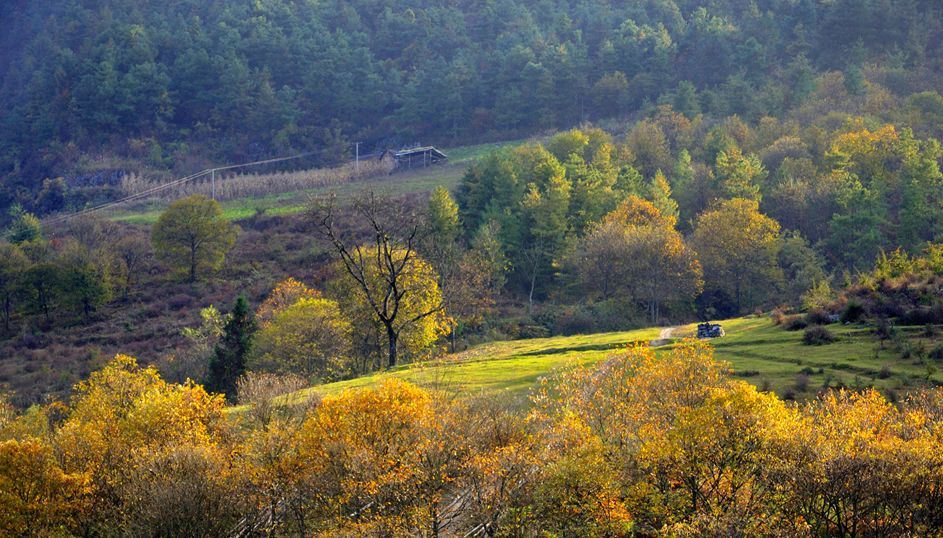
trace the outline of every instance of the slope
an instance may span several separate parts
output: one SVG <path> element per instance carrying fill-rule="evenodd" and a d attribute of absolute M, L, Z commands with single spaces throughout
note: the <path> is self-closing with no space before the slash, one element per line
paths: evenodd
<path fill-rule="evenodd" d="M 828 328 L 838 338 L 834 343 L 818 346 L 804 345 L 802 332 L 787 331 L 763 317 L 744 317 L 721 322 L 727 333 L 726 337 L 710 341 L 719 359 L 729 362 L 734 375 L 787 398 L 804 399 L 814 396 L 824 386 L 856 388 L 873 386 L 889 394 L 896 394 L 926 383 L 943 384 L 943 376 L 922 360 L 905 356 L 892 345 L 877 338 L 868 327 L 856 325 L 833 325 Z M 293 395 L 292 400 L 314 394 L 327 395 L 376 384 L 389 377 L 401 378 L 418 384 L 438 387 L 463 395 L 506 395 L 522 401 L 541 378 L 552 374 L 554 370 L 599 362 L 630 343 L 655 343 L 660 352 L 671 348 L 679 339 L 692 336 L 696 330 L 694 324 L 668 330 L 649 328 L 632 331 L 557 337 L 490 343 L 431 362 L 405 366 L 368 376 L 311 387 Z M 935 337 L 926 335 L 925 327 L 905 327 L 900 329 L 911 346 L 935 346 Z"/>

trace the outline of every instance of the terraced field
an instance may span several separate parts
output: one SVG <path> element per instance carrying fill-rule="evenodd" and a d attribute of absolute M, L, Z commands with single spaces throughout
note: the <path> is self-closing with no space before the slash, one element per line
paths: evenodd
<path fill-rule="evenodd" d="M 340 198 L 347 198 L 368 190 L 394 196 L 425 192 L 441 186 L 451 189 L 460 181 L 469 164 L 504 146 L 515 146 L 525 142 L 525 140 L 473 145 L 446 149 L 450 161 L 446 165 L 410 170 L 378 178 L 298 191 L 286 192 L 259 197 L 231 200 L 221 202 L 225 217 L 231 220 L 246 219 L 258 213 L 272 216 L 300 213 L 306 209 L 311 196 L 333 192 Z M 140 224 L 154 224 L 164 208 L 164 204 L 154 204 L 125 209 L 117 209 L 109 215 L 112 220 Z"/>

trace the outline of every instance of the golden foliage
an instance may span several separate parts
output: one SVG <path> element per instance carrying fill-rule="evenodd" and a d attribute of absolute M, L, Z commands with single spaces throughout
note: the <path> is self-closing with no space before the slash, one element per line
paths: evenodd
<path fill-rule="evenodd" d="M 434 349 L 435 344 L 450 331 L 451 321 L 442 308 L 442 295 L 438 282 L 438 275 L 430 264 L 414 253 L 410 253 L 397 280 L 397 293 L 402 294 L 393 328 L 399 332 L 398 346 L 403 356 L 410 359 L 423 358 Z M 342 308 L 354 327 L 355 344 L 364 347 L 367 355 L 382 355 L 388 343 L 387 336 L 367 297 L 381 303 L 387 291 L 387 274 L 378 261 L 368 261 L 364 268 L 365 277 L 370 293 L 365 294 L 354 280 L 343 275 L 344 269 L 338 264 L 337 270 L 341 277 L 332 282 L 333 296 L 340 297 Z M 363 245 L 358 255 L 368 260 L 379 260 L 376 246 Z M 405 251 L 397 250 L 391 254 L 395 264 L 403 263 Z"/>
<path fill-rule="evenodd" d="M 349 372 L 349 361 L 352 327 L 350 322 L 344 318 L 336 302 L 332 300 L 318 297 L 302 297 L 287 307 L 276 309 L 274 316 L 265 323 L 255 336 L 253 354 L 247 366 L 251 369 L 258 369 L 286 374 L 292 373 L 312 379 L 328 380 Z"/>
<path fill-rule="evenodd" d="M 88 476 L 78 473 L 65 473 L 58 464 L 50 446 L 36 438 L 22 441 L 10 440 L 0 442 L 0 534 L 7 536 L 47 536 L 59 529 L 71 525 L 82 511 L 89 493 Z"/>
<path fill-rule="evenodd" d="M 321 293 L 309 287 L 292 277 L 289 277 L 278 283 L 268 296 L 256 310 L 255 317 L 260 329 L 264 329 L 267 324 L 279 313 L 302 299 L 315 299 L 321 297 Z"/>
<path fill-rule="evenodd" d="M 80 385 L 61 424 L 58 407 L 39 408 L 18 418 L 7 417 L 0 446 L 0 534 L 33 536 L 126 534 L 173 536 L 243 534 L 325 536 L 418 536 L 484 534 L 495 536 L 937 536 L 943 524 L 943 389 L 921 391 L 896 406 L 875 391 L 825 393 L 816 401 L 797 407 L 730 377 L 729 366 L 714 359 L 712 348 L 702 341 L 686 340 L 659 354 L 645 345 L 633 344 L 600 364 L 573 368 L 543 380 L 526 417 L 498 402 L 459 400 L 393 378 L 376 387 L 343 392 L 295 412 L 271 413 L 256 422 L 222 414 L 222 400 L 191 384 L 171 385 L 130 357 L 120 356 Z M 272 380 L 267 380 L 255 401 L 272 402 Z"/>

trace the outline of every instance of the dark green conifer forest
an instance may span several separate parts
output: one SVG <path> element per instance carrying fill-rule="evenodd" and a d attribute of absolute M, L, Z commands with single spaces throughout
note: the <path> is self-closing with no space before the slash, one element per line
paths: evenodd
<path fill-rule="evenodd" d="M 917 128 L 937 134 L 943 126 L 943 101 L 933 90 L 940 88 L 941 4 L 932 0 L 651 0 L 624 2 L 597 0 L 488 0 L 413 1 L 391 0 L 140 1 L 10 0 L 0 7 L 0 174 L 3 180 L 0 207 L 19 206 L 38 214 L 72 208 L 110 195 L 106 186 L 131 163 L 189 174 L 199 159 L 228 162 L 310 151 L 321 164 L 349 158 L 351 141 L 364 141 L 367 151 L 423 140 L 462 142 L 505 138 L 638 113 L 658 104 L 669 104 L 684 115 L 738 116 L 750 122 L 765 116 L 782 117 L 807 103 L 821 73 L 843 72 L 843 92 L 861 97 L 871 83 L 911 104 L 921 117 Z"/>

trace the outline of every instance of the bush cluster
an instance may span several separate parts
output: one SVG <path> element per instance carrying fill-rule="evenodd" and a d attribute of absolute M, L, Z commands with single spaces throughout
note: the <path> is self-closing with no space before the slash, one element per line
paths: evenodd
<path fill-rule="evenodd" d="M 831 343 L 835 341 L 836 337 L 832 334 L 830 330 L 822 326 L 814 326 L 806 329 L 803 336 L 803 343 L 806 345 L 823 345 Z"/>

